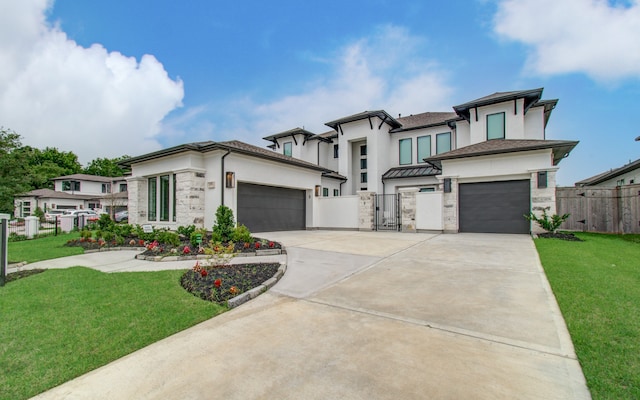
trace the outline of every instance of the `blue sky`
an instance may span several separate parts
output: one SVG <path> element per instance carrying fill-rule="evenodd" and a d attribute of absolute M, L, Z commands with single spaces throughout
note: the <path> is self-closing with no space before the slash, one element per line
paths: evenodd
<path fill-rule="evenodd" d="M 25 144 L 74 151 L 84 164 L 96 157 L 135 155 L 191 141 L 237 139 L 263 146 L 262 137 L 298 126 L 320 133 L 328 130 L 324 122 L 365 110 L 384 109 L 393 115 L 435 111 L 451 111 L 452 106 L 498 91 L 544 87 L 544 98 L 560 99 L 547 128 L 547 138 L 581 141 L 568 159 L 561 161 L 558 181 L 563 186 L 640 158 L 640 128 L 631 122 L 640 112 L 640 4 L 636 1 L 577 0 L 456 0 L 445 2 L 405 1 L 251 1 L 219 2 L 196 0 L 185 2 L 155 0 L 84 2 L 72 0 L 0 0 L 0 61 L 9 67 L 0 71 L 0 125 L 20 133 Z"/>

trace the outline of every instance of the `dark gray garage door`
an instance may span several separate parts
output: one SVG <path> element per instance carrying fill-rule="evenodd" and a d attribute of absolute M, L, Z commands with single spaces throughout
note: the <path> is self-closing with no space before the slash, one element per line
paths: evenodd
<path fill-rule="evenodd" d="M 305 190 L 299 190 L 242 183 L 238 183 L 238 210 L 237 215 L 238 223 L 246 225 L 251 232 L 281 231 L 288 230 L 306 230 L 305 194 Z"/>
<path fill-rule="evenodd" d="M 459 184 L 460 232 L 511 233 L 529 233 L 530 223 L 522 216 L 530 213 L 530 180 L 526 180 L 490 182 Z"/>

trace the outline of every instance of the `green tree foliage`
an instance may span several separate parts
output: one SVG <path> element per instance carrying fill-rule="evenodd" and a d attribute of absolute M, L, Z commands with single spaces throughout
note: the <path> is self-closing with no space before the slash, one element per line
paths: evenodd
<path fill-rule="evenodd" d="M 48 188 L 53 190 L 53 183 L 51 179 L 56 177 L 80 173 L 83 170 L 77 156 L 72 152 L 61 151 L 56 148 L 48 147 L 42 150 L 28 146 L 24 146 L 18 150 L 24 154 L 29 172 L 27 178 L 29 186 L 33 189 Z"/>
<path fill-rule="evenodd" d="M 98 158 L 91 161 L 87 167 L 82 171 L 86 174 L 110 177 L 116 177 L 123 176 L 125 172 L 117 163 L 121 161 L 130 157 L 124 154 L 123 156 L 110 159 L 108 158 Z"/>
<path fill-rule="evenodd" d="M 18 150 L 21 146 L 20 135 L 11 130 L 0 127 L 0 213 L 13 213 L 14 196 L 19 193 L 28 191 L 30 188 L 28 184 L 24 179 L 27 174 L 27 171 L 24 154 Z"/>

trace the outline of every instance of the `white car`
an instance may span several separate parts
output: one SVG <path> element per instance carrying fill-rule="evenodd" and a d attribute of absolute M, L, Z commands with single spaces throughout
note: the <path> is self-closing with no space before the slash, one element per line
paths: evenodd
<path fill-rule="evenodd" d="M 65 210 L 55 209 L 49 209 L 45 214 L 45 219 L 55 219 L 55 217 L 62 215 L 65 213 Z"/>
<path fill-rule="evenodd" d="M 64 214 L 64 215 L 83 216 L 88 216 L 84 219 L 89 222 L 97 221 L 100 217 L 98 213 L 92 210 L 79 209 L 77 210 L 67 210 Z"/>

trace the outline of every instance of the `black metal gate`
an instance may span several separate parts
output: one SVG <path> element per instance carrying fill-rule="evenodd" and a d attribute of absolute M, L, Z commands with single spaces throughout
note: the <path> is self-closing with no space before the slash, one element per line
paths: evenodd
<path fill-rule="evenodd" d="M 401 231 L 401 226 L 400 201 L 400 196 L 396 194 L 376 194 L 375 209 L 375 229 L 378 231 Z"/>

